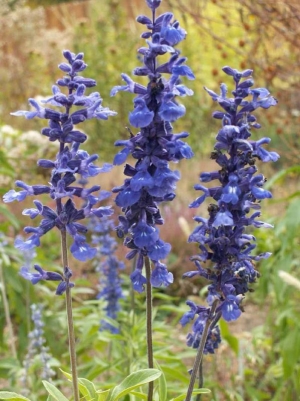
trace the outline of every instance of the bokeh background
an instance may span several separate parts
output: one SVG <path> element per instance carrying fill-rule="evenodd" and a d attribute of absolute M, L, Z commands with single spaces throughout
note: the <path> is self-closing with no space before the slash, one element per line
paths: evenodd
<path fill-rule="evenodd" d="M 170 387 L 170 396 L 185 388 L 194 353 L 185 346 L 186 329 L 182 329 L 178 323 L 181 314 L 186 311 L 185 301 L 188 297 L 198 302 L 205 302 L 205 283 L 200 279 L 185 281 L 180 276 L 191 267 L 190 256 L 198 251 L 194 244 L 186 244 L 188 233 L 192 230 L 195 211 L 187 207 L 196 196 L 192 186 L 198 181 L 199 172 L 214 170 L 214 162 L 209 159 L 220 122 L 212 120 L 211 115 L 216 106 L 204 90 L 203 85 L 217 92 L 221 82 L 232 83 L 220 68 L 226 65 L 242 70 L 248 68 L 254 69 L 255 87 L 266 87 L 278 100 L 278 106 L 256 114 L 262 128 L 253 134 L 254 139 L 265 135 L 272 139 L 269 149 L 280 153 L 281 159 L 271 166 L 261 165 L 261 170 L 269 180 L 267 184 L 275 196 L 263 205 L 263 220 L 274 224 L 274 230 L 256 230 L 257 252 L 268 251 L 273 253 L 272 257 L 258 265 L 261 278 L 245 301 L 245 312 L 238 322 L 221 325 L 223 342 L 216 355 L 205 357 L 205 386 L 212 390 L 211 395 L 202 396 L 203 400 L 275 400 L 291 401 L 300 399 L 300 272 L 300 198 L 299 167 L 300 155 L 300 6 L 298 1 L 204 0 L 162 0 L 161 12 L 171 10 L 189 34 L 180 47 L 197 79 L 188 83 L 195 96 L 182 99 L 187 109 L 186 116 L 174 124 L 174 132 L 187 131 L 195 157 L 176 166 L 182 173 L 177 196 L 172 206 L 162 206 L 166 224 L 161 230 L 164 239 L 173 245 L 168 262 L 176 280 L 170 288 L 157 291 L 155 301 L 157 310 L 156 357 L 163 369 Z M 133 106 L 131 93 L 121 93 L 111 99 L 110 91 L 113 86 L 121 84 L 121 72 L 129 74 L 140 63 L 137 51 L 144 43 L 140 36 L 143 27 L 135 22 L 136 15 L 149 13 L 144 0 L 90 0 L 76 1 L 28 0 L 0 0 L 0 167 L 1 195 L 11 188 L 16 178 L 32 184 L 47 182 L 47 177 L 36 165 L 36 159 L 57 154 L 56 145 L 50 144 L 39 133 L 43 122 L 13 117 L 9 112 L 28 109 L 27 98 L 32 97 L 42 98 L 51 95 L 51 85 L 62 75 L 56 66 L 62 61 L 62 49 L 84 53 L 88 67 L 86 75 L 98 81 L 97 89 L 103 98 L 103 105 L 117 111 L 118 115 L 105 122 L 86 122 L 84 128 L 89 137 L 86 147 L 90 153 L 99 153 L 103 162 L 112 162 L 115 152 L 114 141 L 128 136 L 128 114 Z M 5 315 L 1 310 L 0 327 L 0 387 L 17 391 L 30 328 L 29 305 L 33 302 L 42 302 L 45 310 L 45 333 L 53 358 L 53 367 L 67 370 L 68 361 L 63 300 L 57 297 L 53 304 L 53 288 L 39 287 L 34 289 L 18 276 L 22 258 L 13 248 L 13 239 L 28 222 L 21 214 L 24 204 L 1 205 L 0 227 L 9 242 L 1 248 L 1 283 L 6 287 L 14 338 L 9 337 Z M 126 299 L 119 319 L 124 330 L 117 338 L 98 332 L 101 308 L 95 298 L 97 279 L 93 264 L 76 264 L 73 260 L 75 276 L 78 281 L 75 292 L 75 315 L 78 319 L 80 375 L 110 384 L 124 377 L 124 365 L 129 372 L 144 364 L 145 336 L 142 328 L 144 296 L 136 296 L 135 318 L 127 328 L 132 302 L 127 275 L 123 276 Z M 58 237 L 50 233 L 36 256 L 41 265 L 59 265 Z M 108 190 L 122 183 L 122 166 L 100 177 L 102 188 Z M 44 400 L 42 387 L 38 385 L 39 364 L 33 368 L 32 375 L 36 378 L 31 400 Z M 17 346 L 17 359 L 11 355 L 11 342 Z M 125 252 L 121 243 L 117 254 L 124 259 Z M 202 206 L 196 213 L 206 216 L 206 208 Z M 59 385 L 61 379 L 59 374 L 55 379 Z M 0 307 L 4 305 L 2 291 Z M 108 344 L 111 354 L 106 355 Z"/>

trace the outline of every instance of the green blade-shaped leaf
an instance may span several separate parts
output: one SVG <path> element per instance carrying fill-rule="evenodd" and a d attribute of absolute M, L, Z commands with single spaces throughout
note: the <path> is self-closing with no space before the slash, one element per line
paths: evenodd
<path fill-rule="evenodd" d="M 130 393 L 134 389 L 142 385 L 155 380 L 161 375 L 161 371 L 154 369 L 145 369 L 138 371 L 131 374 L 127 377 L 118 385 L 114 388 L 112 390 L 108 397 L 107 401 L 114 401 L 125 395 Z"/>
<path fill-rule="evenodd" d="M 211 392 L 209 389 L 203 388 L 202 389 L 198 389 L 193 391 L 192 395 L 203 394 L 207 394 Z M 177 397 L 170 400 L 171 401 L 184 401 L 186 397 L 186 393 L 184 394 L 183 394 Z"/>
<path fill-rule="evenodd" d="M 20 401 L 30 401 L 29 399 L 23 396 L 13 392 L 4 391 L 0 391 L 0 400 Z"/>
<path fill-rule="evenodd" d="M 0 205 L 0 212 L 6 219 L 10 221 L 10 223 L 15 227 L 13 228 L 19 229 L 20 225 L 19 221 L 18 220 L 13 213 L 10 212 L 6 206 L 7 205 Z"/>
<path fill-rule="evenodd" d="M 43 384 L 46 389 L 51 396 L 57 401 L 69 401 L 54 385 L 46 381 L 42 381 Z"/>
<path fill-rule="evenodd" d="M 167 384 L 165 376 L 160 366 L 156 360 L 155 363 L 155 367 L 161 371 L 162 373 L 158 380 L 158 384 L 159 400 L 162 401 L 167 401 Z"/>
<path fill-rule="evenodd" d="M 267 182 L 265 186 L 265 188 L 269 189 L 271 187 L 276 183 L 282 181 L 286 176 L 291 175 L 296 175 L 300 174 L 300 166 L 296 165 L 295 165 L 280 171 L 276 174 L 270 179 Z"/>
<path fill-rule="evenodd" d="M 95 387 L 93 383 L 90 381 L 84 378 L 79 378 L 78 380 L 79 390 L 81 394 L 85 397 L 85 401 L 92 401 L 97 400 L 98 395 Z M 64 375 L 67 378 L 71 381 L 72 381 L 72 375 L 60 369 L 60 370 Z"/>
<path fill-rule="evenodd" d="M 148 399 L 148 395 L 146 394 L 135 391 L 131 391 L 130 394 L 131 395 L 135 396 L 136 399 L 146 400 L 147 401 Z"/>
<path fill-rule="evenodd" d="M 101 401 L 107 401 L 108 399 L 108 397 L 110 390 L 107 390 L 99 393 L 98 391 L 98 399 L 96 400 Z"/>
<path fill-rule="evenodd" d="M 92 382 L 84 378 L 78 378 L 79 388 L 82 394 L 85 396 L 86 400 L 87 401 L 96 401 L 98 397 L 95 386 L 94 385 Z"/>

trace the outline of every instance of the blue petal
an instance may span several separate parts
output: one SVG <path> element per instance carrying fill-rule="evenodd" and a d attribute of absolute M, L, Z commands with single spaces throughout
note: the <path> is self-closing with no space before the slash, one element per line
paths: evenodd
<path fill-rule="evenodd" d="M 222 210 L 218 212 L 212 225 L 212 226 L 217 228 L 218 227 L 223 225 L 224 226 L 233 226 L 233 217 L 231 213 L 227 210 L 224 211 Z"/>
<path fill-rule="evenodd" d="M 195 79 L 195 77 L 192 71 L 189 66 L 184 65 L 180 65 L 182 66 L 173 66 L 172 71 L 172 73 L 178 75 L 182 76 L 186 76 L 187 78 L 191 80 Z"/>
<path fill-rule="evenodd" d="M 229 295 L 223 303 L 221 307 L 222 313 L 224 320 L 229 321 L 236 320 L 241 315 L 241 311 L 236 301 L 236 297 L 232 295 Z"/>
<path fill-rule="evenodd" d="M 147 247 L 148 253 L 148 255 L 151 260 L 157 261 L 163 259 L 165 259 L 169 253 L 171 249 L 171 245 L 168 243 L 166 243 L 160 239 L 152 246 L 151 247 Z"/>
<path fill-rule="evenodd" d="M 124 188 L 117 196 L 115 200 L 117 206 L 122 207 L 127 207 L 132 205 L 138 201 L 140 199 L 141 193 L 140 191 L 133 191 L 129 188 Z"/>
<path fill-rule="evenodd" d="M 149 110 L 144 100 L 140 98 L 138 98 L 134 100 L 135 105 L 135 109 L 129 114 L 129 118 L 130 124 L 134 126 L 135 127 L 139 128 L 148 126 L 152 121 L 154 116 L 154 112 Z"/>
<path fill-rule="evenodd" d="M 119 165 L 123 164 L 126 160 L 129 154 L 130 154 L 130 150 L 129 148 L 125 148 L 120 151 L 120 152 L 115 155 L 113 162 L 114 165 Z"/>
<path fill-rule="evenodd" d="M 160 264 L 156 266 L 152 272 L 151 279 L 151 283 L 153 287 L 168 286 L 172 283 L 173 283 L 173 274 L 169 272 L 168 271 L 165 265 Z"/>
<path fill-rule="evenodd" d="M 263 199 L 268 198 L 272 198 L 272 196 L 271 192 L 267 191 L 262 188 L 254 186 L 252 186 L 251 191 L 255 198 L 260 200 Z"/>
<path fill-rule="evenodd" d="M 143 276 L 139 270 L 135 270 L 130 276 L 133 286 L 134 290 L 135 290 L 140 293 L 144 291 L 144 286 L 147 282 L 146 278 Z"/>
<path fill-rule="evenodd" d="M 26 197 L 28 192 L 26 191 L 22 191 L 18 192 L 14 190 L 10 190 L 3 196 L 3 200 L 5 203 L 9 203 L 15 201 L 15 200 L 19 201 L 23 201 Z"/>
<path fill-rule="evenodd" d="M 158 229 L 145 223 L 141 221 L 132 229 L 132 230 L 134 237 L 134 243 L 137 247 L 141 248 L 153 245 L 158 239 L 159 238 L 159 234 Z"/>
<path fill-rule="evenodd" d="M 74 243 L 71 245 L 70 250 L 74 257 L 79 260 L 81 261 L 85 261 L 94 258 L 97 252 L 97 248 L 93 248 L 82 239 L 81 238 L 85 237 L 81 237 L 79 238 L 81 239 L 75 239 Z"/>
<path fill-rule="evenodd" d="M 147 172 L 149 171 L 140 171 L 135 174 L 135 176 L 131 179 L 130 184 L 130 186 L 133 191 L 138 191 L 142 189 L 144 187 L 148 188 L 152 188 L 154 184 L 154 182 L 153 177 Z"/>
<path fill-rule="evenodd" d="M 174 101 L 168 101 L 166 102 L 162 102 L 159 113 L 158 113 L 162 119 L 163 120 L 171 122 L 175 121 L 184 115 L 186 111 L 185 107 L 183 105 L 175 103 Z"/>
<path fill-rule="evenodd" d="M 32 249 L 40 245 L 40 240 L 38 235 L 36 234 L 34 234 L 25 241 L 19 238 L 16 238 L 15 242 L 15 246 L 17 249 L 24 250 Z"/>

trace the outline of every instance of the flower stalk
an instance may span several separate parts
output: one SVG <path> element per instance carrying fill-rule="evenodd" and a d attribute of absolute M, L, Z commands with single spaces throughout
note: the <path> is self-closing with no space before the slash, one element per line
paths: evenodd
<path fill-rule="evenodd" d="M 74 397 L 74 401 L 80 401 L 78 382 L 76 350 L 76 345 L 74 327 L 73 321 L 72 302 L 71 288 L 69 284 L 69 280 L 70 278 L 67 273 L 68 271 L 68 259 L 67 240 L 66 231 L 62 230 L 61 233 L 61 241 L 62 259 L 63 269 L 65 273 L 64 278 L 66 282 L 66 289 L 65 293 L 68 333 L 69 348 L 72 379 L 73 393 Z"/>
<path fill-rule="evenodd" d="M 153 306 L 151 278 L 151 268 L 150 261 L 148 257 L 145 258 L 146 281 L 146 314 L 147 336 L 147 348 L 148 364 L 148 368 L 154 368 L 153 353 L 153 341 L 152 336 L 153 332 L 152 325 L 152 310 Z M 153 397 L 153 382 L 149 382 L 148 389 L 148 401 L 152 401 Z"/>
<path fill-rule="evenodd" d="M 186 398 L 185 401 L 190 401 L 194 387 L 198 372 L 199 378 L 199 388 L 203 383 L 203 378 L 201 366 L 202 364 L 205 347 L 208 335 L 211 328 L 214 322 L 215 313 L 217 306 L 217 299 L 213 303 L 206 321 L 201 338 L 194 364 L 192 371 Z"/>

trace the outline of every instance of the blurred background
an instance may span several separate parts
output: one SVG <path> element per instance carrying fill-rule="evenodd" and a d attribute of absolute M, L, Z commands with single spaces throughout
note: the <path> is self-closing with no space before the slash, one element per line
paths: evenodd
<path fill-rule="evenodd" d="M 274 195 L 272 200 L 263 202 L 262 211 L 264 221 L 274 224 L 274 230 L 256 230 L 257 252 L 270 251 L 274 256 L 258 265 L 261 278 L 245 301 L 245 312 L 238 322 L 228 325 L 222 323 L 223 344 L 216 354 L 205 358 L 205 386 L 212 390 L 211 396 L 202 396 L 203 400 L 275 400 L 291 401 L 300 399 L 300 275 L 299 271 L 300 253 L 300 185 L 299 180 L 300 140 L 300 5 L 297 1 L 205 0 L 163 0 L 159 11 L 172 11 L 188 34 L 186 40 L 179 47 L 196 76 L 196 80 L 184 83 L 194 91 L 194 96 L 182 99 L 187 111 L 185 116 L 174 124 L 174 132 L 189 131 L 188 141 L 194 150 L 195 157 L 176 166 L 181 172 L 177 196 L 173 204 L 163 206 L 163 216 L 167 223 L 161 230 L 163 238 L 173 245 L 168 264 L 176 279 L 172 287 L 157 292 L 158 323 L 157 358 L 162 365 L 168 381 L 184 389 L 188 380 L 187 369 L 191 367 L 193 351 L 187 350 L 185 344 L 186 331 L 178 325 L 179 318 L 187 309 L 184 304 L 187 297 L 201 303 L 205 301 L 205 283 L 200 279 L 185 281 L 181 279 L 182 273 L 193 268 L 188 258 L 197 252 L 197 246 L 186 244 L 188 233 L 194 228 L 193 215 L 206 215 L 205 205 L 196 211 L 187 207 L 197 195 L 193 189 L 200 172 L 214 170 L 214 162 L 209 159 L 220 124 L 210 116 L 216 107 L 202 86 L 218 92 L 220 83 L 225 82 L 232 91 L 231 80 L 220 70 L 225 64 L 240 70 L 250 68 L 254 70 L 255 87 L 266 87 L 278 101 L 278 106 L 255 113 L 263 128 L 253 133 L 254 140 L 265 135 L 273 140 L 267 149 L 279 152 L 282 158 L 274 164 L 258 166 L 268 179 L 267 185 Z M 1 196 L 13 187 L 17 178 L 30 184 L 47 182 L 47 175 L 36 166 L 37 159 L 56 155 L 56 144 L 50 144 L 38 133 L 44 125 L 40 120 L 27 120 L 11 116 L 9 112 L 28 109 L 27 98 L 51 96 L 51 86 L 62 75 L 56 66 L 63 61 L 62 50 L 69 49 L 74 52 L 84 52 L 88 68 L 85 75 L 96 80 L 104 105 L 119 113 L 107 121 L 88 121 L 83 128 L 89 137 L 85 148 L 91 153 L 100 153 L 100 162 L 112 162 L 115 152 L 114 141 L 128 138 L 128 114 L 133 106 L 133 95 L 123 92 L 112 98 L 109 93 L 113 86 L 121 84 L 121 72 L 130 75 L 134 67 L 140 65 L 136 50 L 145 44 L 140 37 L 143 27 L 135 21 L 136 16 L 150 13 L 144 0 L 85 0 L 81 1 L 25 0 L 0 0 L 0 166 Z M 29 221 L 20 214 L 25 206 L 31 207 L 30 201 L 24 204 L 0 205 L 0 228 L 7 238 L 1 252 L 2 289 L 5 283 L 17 351 L 17 363 L 11 352 L 7 318 L 1 312 L 0 325 L 0 383 L 17 391 L 30 328 L 29 303 L 40 301 L 45 305 L 45 334 L 53 356 L 53 367 L 68 365 L 67 350 L 63 351 L 63 345 L 57 345 L 57 337 L 64 338 L 65 323 L 62 313 L 62 299 L 52 306 L 53 289 L 33 288 L 17 275 L 23 258 L 13 249 L 13 239 Z M 97 326 L 101 312 L 94 301 L 97 284 L 93 267 L 74 263 L 77 291 L 75 314 L 79 317 L 81 342 L 79 353 L 82 376 L 92 379 L 104 376 L 109 383 L 108 362 L 99 361 L 106 345 L 114 342 L 108 335 L 99 341 Z M 50 234 L 36 254 L 40 264 L 59 264 L 59 251 L 55 234 Z M 108 190 L 122 183 L 122 166 L 100 177 L 102 189 Z M 120 353 L 127 357 L 123 350 L 117 349 L 111 353 L 119 362 L 114 364 L 114 374 L 122 376 Z M 133 360 L 127 361 L 129 371 L 134 368 L 144 348 L 140 345 Z M 127 320 L 130 300 L 125 300 L 120 322 Z M 143 310 L 143 296 L 137 296 L 136 313 Z M 143 341 L 145 337 L 132 329 L 137 343 Z M 32 400 L 39 399 L 42 390 L 38 386 Z M 120 243 L 119 256 L 123 259 L 126 252 Z M 124 275 L 124 284 L 129 295 L 128 277 Z M 166 341 L 168 350 L 160 351 Z M 145 83 L 142 77 L 136 77 L 138 82 Z M 38 378 L 39 367 L 33 372 Z M 5 295 L 2 291 L 2 306 Z M 170 307 L 163 307 L 169 301 Z M 182 376 L 175 376 L 181 370 Z"/>

